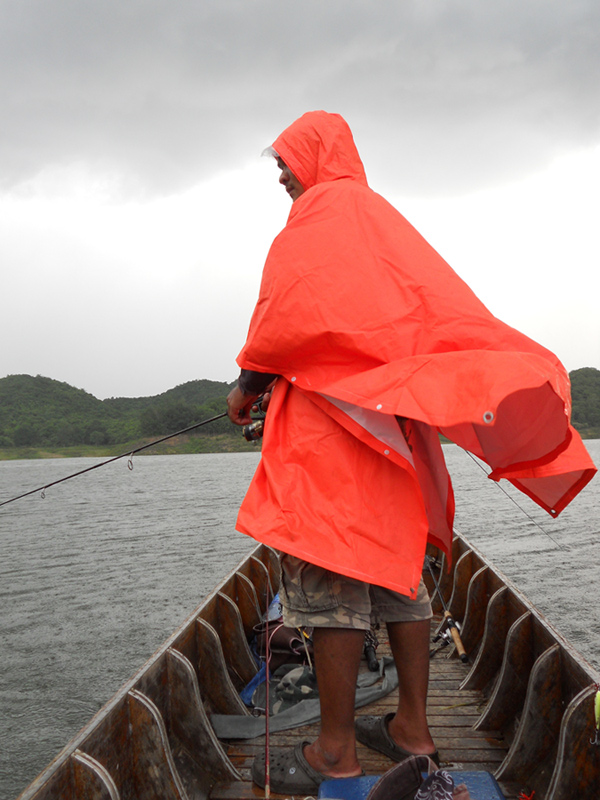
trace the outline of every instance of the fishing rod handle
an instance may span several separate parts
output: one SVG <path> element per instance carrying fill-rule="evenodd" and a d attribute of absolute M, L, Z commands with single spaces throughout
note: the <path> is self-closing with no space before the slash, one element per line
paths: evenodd
<path fill-rule="evenodd" d="M 449 629 L 459 657 L 464 664 L 468 661 L 468 656 L 462 643 L 456 623 L 448 610 L 444 610 L 444 617 L 447 623 Z"/>

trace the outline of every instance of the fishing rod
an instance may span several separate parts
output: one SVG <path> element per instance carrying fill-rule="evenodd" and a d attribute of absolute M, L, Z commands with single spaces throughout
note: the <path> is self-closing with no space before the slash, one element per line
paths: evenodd
<path fill-rule="evenodd" d="M 425 560 L 435 586 L 436 591 L 439 596 L 444 612 L 444 619 L 441 627 L 446 626 L 450 632 L 453 641 L 460 659 L 464 663 L 468 663 L 468 656 L 462 643 L 458 626 L 451 614 L 445 602 L 438 582 L 432 569 L 431 564 L 432 558 L 426 555 Z"/>
<path fill-rule="evenodd" d="M 128 465 L 129 469 L 133 469 L 133 465 L 132 458 L 135 454 L 175 437 L 186 433 L 227 416 L 227 412 L 222 413 L 171 434 L 165 436 L 127 452 L 121 454 L 99 463 L 27 492 L 0 503 L 0 507 L 36 493 L 40 492 L 43 499 L 45 496 L 45 490 L 50 487 L 66 481 L 126 457 L 129 458 Z"/>

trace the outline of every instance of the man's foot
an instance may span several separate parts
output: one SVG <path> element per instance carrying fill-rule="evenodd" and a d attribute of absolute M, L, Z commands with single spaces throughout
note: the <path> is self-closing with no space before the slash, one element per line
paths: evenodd
<path fill-rule="evenodd" d="M 354 739 L 351 747 L 343 748 L 337 748 L 333 751 L 324 748 L 320 737 L 311 744 L 304 748 L 304 756 L 313 768 L 331 778 L 347 778 L 361 776 L 363 772 L 357 760 Z"/>

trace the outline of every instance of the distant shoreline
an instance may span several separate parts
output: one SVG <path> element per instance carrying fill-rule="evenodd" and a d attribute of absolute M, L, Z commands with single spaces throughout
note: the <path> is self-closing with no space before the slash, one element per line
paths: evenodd
<path fill-rule="evenodd" d="M 232 434 L 217 434 L 213 436 L 181 436 L 175 441 L 163 442 L 140 453 L 135 456 L 158 455 L 173 455 L 219 453 L 260 452 L 260 442 L 247 442 L 244 438 L 241 430 Z M 93 458 L 109 458 L 129 454 L 137 448 L 150 443 L 153 439 L 149 438 L 115 445 L 74 445 L 66 447 L 20 447 L 0 448 L 0 461 L 88 457 Z"/>
<path fill-rule="evenodd" d="M 179 455 L 221 453 L 260 452 L 260 442 L 248 442 L 244 439 L 240 428 L 239 433 L 225 434 L 218 434 L 211 436 L 181 436 L 175 441 L 163 442 L 140 453 L 135 456 L 158 455 Z M 20 447 L 0 448 L 0 461 L 19 460 L 87 457 L 92 458 L 109 458 L 121 455 L 125 456 L 137 448 L 151 442 L 150 438 L 112 446 L 90 445 L 75 445 L 67 447 Z M 600 428 L 589 428 L 577 430 L 583 439 L 600 439 Z M 442 438 L 443 442 L 449 441 Z"/>

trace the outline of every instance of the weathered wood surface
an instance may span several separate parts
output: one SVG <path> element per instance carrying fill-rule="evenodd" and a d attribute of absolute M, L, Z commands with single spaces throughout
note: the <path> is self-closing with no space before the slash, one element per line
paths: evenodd
<path fill-rule="evenodd" d="M 133 757 L 131 765 L 134 781 L 134 797 L 145 798 L 154 796 L 169 800 L 188 800 L 187 793 L 175 764 L 164 720 L 156 706 L 143 694 L 133 689 L 129 693 L 129 711 L 132 743 L 131 752 Z"/>
<path fill-rule="evenodd" d="M 574 797 L 591 800 L 600 796 L 600 747 L 589 745 L 594 733 L 594 717 L 590 710 L 593 704 L 597 686 L 592 685 L 587 687 L 571 701 L 562 719 L 557 757 L 546 800 L 567 800 Z M 572 787 L 583 786 L 587 789 L 574 796 Z"/>
<path fill-rule="evenodd" d="M 167 653 L 167 658 L 170 690 L 169 717 L 173 738 L 179 742 L 181 752 L 194 762 L 189 770 L 202 774 L 208 773 L 208 782 L 218 779 L 237 780 L 239 775 L 227 757 L 224 749 L 214 732 L 202 702 L 197 676 L 190 661 L 175 649 L 170 649 Z"/>
<path fill-rule="evenodd" d="M 235 601 L 223 592 L 218 592 L 210 603 L 202 613 L 202 618 L 218 632 L 222 648 L 224 661 L 232 682 L 239 692 L 254 676 L 257 671 L 256 662 L 248 645 L 247 636 L 241 612 Z"/>
<path fill-rule="evenodd" d="M 73 754 L 73 780 L 75 796 L 83 797 L 87 800 L 121 800 L 121 796 L 109 772 L 97 761 L 87 754 L 77 751 Z"/>
<path fill-rule="evenodd" d="M 198 665 L 200 680 L 206 700 L 210 703 L 211 709 L 217 713 L 228 714 L 244 714 L 248 713 L 230 677 L 225 660 L 220 638 L 216 630 L 203 619 L 199 618 L 197 623 L 199 646 L 199 660 Z"/>

